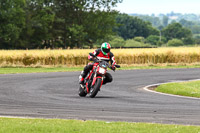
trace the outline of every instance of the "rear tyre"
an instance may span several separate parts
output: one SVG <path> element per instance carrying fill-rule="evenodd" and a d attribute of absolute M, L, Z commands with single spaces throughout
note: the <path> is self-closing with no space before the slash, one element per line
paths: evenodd
<path fill-rule="evenodd" d="M 79 96 L 81 97 L 85 97 L 87 94 L 81 86 L 79 86 Z"/>
<path fill-rule="evenodd" d="M 97 94 L 100 89 L 102 79 L 101 78 L 97 78 L 97 79 L 95 83 L 94 88 L 93 86 L 90 90 L 89 96 L 90 98 L 94 98 Z"/>

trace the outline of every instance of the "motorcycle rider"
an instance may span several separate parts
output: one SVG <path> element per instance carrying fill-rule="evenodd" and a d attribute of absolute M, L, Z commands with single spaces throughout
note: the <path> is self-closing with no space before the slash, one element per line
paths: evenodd
<path fill-rule="evenodd" d="M 103 44 L 102 42 L 101 48 L 95 50 L 93 53 L 98 59 L 104 60 L 108 62 L 111 61 L 113 71 L 114 69 L 115 71 L 116 66 L 115 68 L 116 61 L 115 63 L 115 58 L 112 52 L 110 52 L 111 46 L 109 43 L 105 42 Z M 89 64 L 85 66 L 83 71 L 82 71 L 80 76 L 79 77 L 79 84 L 83 85 L 84 83 L 84 78 L 86 77 L 90 70 L 92 70 L 94 63 L 89 63 Z M 109 82 L 113 82 L 111 81 L 113 80 L 111 75 L 110 73 L 106 73 L 105 78 L 103 82 L 103 84 L 105 84 Z M 93 57 L 89 55 L 88 58 L 90 60 L 94 59 L 93 58 Z"/>

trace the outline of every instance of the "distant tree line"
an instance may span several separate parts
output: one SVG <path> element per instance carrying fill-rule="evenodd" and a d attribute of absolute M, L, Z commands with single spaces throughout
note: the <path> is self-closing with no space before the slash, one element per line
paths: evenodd
<path fill-rule="evenodd" d="M 172 13 L 165 14 L 153 15 L 155 14 L 149 15 L 133 14 L 130 15 L 135 16 L 136 16 L 140 18 L 145 21 L 151 22 L 153 26 L 157 28 L 161 27 L 165 27 L 169 24 L 172 23 L 176 23 L 176 22 L 180 23 L 183 27 L 189 28 L 192 32 L 194 36 L 194 37 L 199 36 L 200 36 L 200 16 L 195 14 L 185 14 L 170 12 Z"/>
<path fill-rule="evenodd" d="M 154 46 L 158 47 L 159 46 L 175 46 L 188 45 L 192 45 L 196 43 L 192 33 L 190 29 L 183 26 L 180 23 L 174 22 L 168 25 L 167 23 L 165 27 L 163 25 L 157 28 L 152 26 L 152 23 L 145 21 L 142 20 L 137 17 L 130 16 L 126 14 L 119 14 L 116 18 L 117 23 L 119 26 L 114 29 L 118 36 L 117 35 L 113 41 L 110 41 L 115 45 L 119 47 L 139 47 Z M 165 23 L 165 18 L 163 21 L 164 25 Z M 177 39 L 179 43 L 180 42 L 182 42 L 177 44 Z M 121 42 L 121 45 L 119 45 L 119 42 Z M 131 42 L 132 44 L 129 43 Z"/>

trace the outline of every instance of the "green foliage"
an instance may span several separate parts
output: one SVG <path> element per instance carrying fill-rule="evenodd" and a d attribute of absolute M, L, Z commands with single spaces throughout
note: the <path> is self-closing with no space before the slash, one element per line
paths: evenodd
<path fill-rule="evenodd" d="M 190 28 L 188 27 L 192 27 L 190 26 L 194 25 L 194 23 L 190 21 L 184 20 L 186 19 L 181 19 L 179 22 L 182 26 Z"/>
<path fill-rule="evenodd" d="M 43 47 L 42 44 L 46 45 L 47 42 L 50 46 L 50 39 L 54 38 L 53 37 L 52 32 L 53 21 L 54 21 L 55 14 L 53 11 L 52 6 L 50 6 L 48 2 L 46 2 L 43 0 L 34 0 L 34 2 L 33 4 L 33 0 L 26 0 L 26 5 L 24 9 L 26 12 L 26 17 L 25 15 L 26 22 L 26 26 L 23 30 L 23 34 L 21 34 L 18 44 L 21 42 L 21 47 L 24 48 L 34 48 Z"/>
<path fill-rule="evenodd" d="M 161 45 L 166 43 L 167 42 L 165 37 L 162 36 L 162 37 L 154 35 L 151 35 L 146 38 L 146 42 L 151 44 L 152 45 L 161 46 Z"/>
<path fill-rule="evenodd" d="M 146 32 L 148 32 L 148 36 L 151 35 L 159 35 L 160 33 L 160 31 L 159 30 L 155 28 L 150 25 L 148 25 L 147 29 L 148 27 L 148 31 Z"/>
<path fill-rule="evenodd" d="M 181 19 L 179 22 L 181 25 L 185 27 L 190 29 L 191 30 L 193 34 L 199 34 L 200 32 L 200 22 L 190 21 L 184 20 L 186 19 Z"/>
<path fill-rule="evenodd" d="M 195 44 L 200 44 L 200 34 L 195 34 L 194 36 Z"/>
<path fill-rule="evenodd" d="M 143 37 L 134 37 L 134 39 L 135 41 L 144 43 L 145 42 L 145 38 Z"/>
<path fill-rule="evenodd" d="M 155 17 L 155 15 L 134 17 L 126 14 L 121 14 L 111 9 L 119 3 L 123 0 L 67 0 L 14 0 L 8 1 L 4 0 L 0 0 L 0 48 L 9 49 L 18 49 L 49 48 L 59 48 L 76 47 L 81 48 L 85 47 L 92 48 L 94 44 L 100 44 L 105 41 L 109 40 L 109 36 L 115 35 L 120 36 L 113 39 L 113 46 L 122 46 L 125 44 L 123 39 L 133 39 L 139 42 L 145 42 L 136 37 L 146 38 L 152 35 L 159 36 L 161 30 L 162 36 L 166 37 L 167 41 L 176 38 L 181 39 L 186 44 L 191 44 L 198 43 L 198 39 L 192 39 L 192 33 L 196 34 L 200 34 L 200 23 L 196 22 L 192 22 L 184 19 L 178 19 L 182 25 L 177 23 L 173 23 L 164 28 L 171 20 L 169 16 L 163 16 Z M 156 43 L 156 39 L 148 38 L 147 41 L 155 45 L 160 45 L 164 43 L 163 41 Z M 196 20 L 197 19 L 194 15 L 192 18 Z M 174 13 L 170 15 L 180 15 Z M 191 19 L 191 15 L 186 15 L 186 17 L 190 16 Z"/>
<path fill-rule="evenodd" d="M 154 45 L 158 45 L 160 40 L 160 37 L 155 35 L 151 35 L 147 37 L 146 42 L 151 44 Z"/>
<path fill-rule="evenodd" d="M 25 1 L 23 0 L 17 0 L 13 1 L 1 0 L 0 3 L 0 48 L 9 48 L 9 47 L 13 48 L 16 46 L 12 45 L 18 40 L 21 33 L 22 33 L 22 29 L 25 25 L 25 21 L 24 17 L 25 13 L 23 9 L 24 5 L 25 5 Z"/>
<path fill-rule="evenodd" d="M 127 39 L 131 39 L 135 37 L 140 36 L 145 38 L 148 37 L 148 36 L 153 34 L 154 35 L 158 35 L 159 33 L 160 32 L 156 29 L 152 27 L 151 23 L 147 22 L 144 21 L 136 17 L 133 17 L 126 14 L 119 14 L 116 19 L 116 20 L 119 25 L 119 26 L 114 29 L 114 31 L 118 33 L 118 35 L 122 37 L 126 40 Z"/>
<path fill-rule="evenodd" d="M 198 44 L 199 46 L 200 42 L 200 38 L 196 38 L 195 40 L 195 44 Z"/>
<path fill-rule="evenodd" d="M 94 42 L 98 39 L 105 39 L 109 35 L 114 34 L 112 30 L 116 23 L 115 17 L 117 14 L 117 12 L 110 9 L 118 3 L 122 2 L 122 0 L 94 0 L 96 1 L 90 0 L 36 0 L 10 0 L 12 1 L 1 0 L 0 3 L 0 48 L 9 48 L 7 49 L 16 48 L 24 49 L 27 48 L 46 48 L 69 47 L 83 47 L 83 45 L 90 45 L 92 48 L 92 42 Z"/>
<path fill-rule="evenodd" d="M 182 39 L 184 44 L 187 45 L 195 44 L 195 39 L 194 39 L 191 37 L 187 37 Z"/>
<path fill-rule="evenodd" d="M 165 27 L 168 25 L 169 19 L 167 16 L 163 16 L 162 21 L 162 25 Z"/>
<path fill-rule="evenodd" d="M 191 30 L 193 34 L 200 34 L 200 25 L 192 25 L 191 28 Z"/>
<path fill-rule="evenodd" d="M 183 46 L 184 44 L 182 40 L 178 39 L 171 39 L 173 40 L 169 40 L 167 44 L 169 46 Z"/>
<path fill-rule="evenodd" d="M 159 17 L 152 16 L 144 15 L 139 15 L 136 17 L 138 17 L 143 20 L 151 23 L 154 27 L 159 27 L 157 26 L 161 25 L 161 21 L 160 21 Z"/>
<path fill-rule="evenodd" d="M 145 21 L 151 22 L 153 26 L 157 28 L 158 28 L 161 32 L 164 27 L 168 26 L 168 24 L 171 24 L 179 22 L 182 26 L 183 27 L 191 30 L 192 34 L 199 34 L 200 32 L 200 16 L 195 14 L 185 14 L 170 12 L 172 13 L 164 14 L 160 14 L 156 16 L 153 13 L 150 17 L 150 15 L 132 14 L 132 16 L 136 16 L 140 18 Z M 186 39 L 191 41 L 189 41 L 190 45 L 193 41 L 194 42 L 192 37 L 188 33 L 188 37 L 187 35 L 181 38 L 179 37 L 172 37 L 175 38 L 181 39 L 184 38 L 188 38 Z M 173 39 L 171 38 L 167 38 L 170 36 L 166 36 L 167 40 Z M 188 43 L 188 41 L 185 41 L 183 40 L 186 45 L 187 45 L 186 42 Z M 185 31 L 187 32 L 189 32 L 185 30 L 183 33 L 183 35 Z M 181 33 L 178 35 L 182 36 Z M 172 31 L 173 33 L 175 32 L 173 31 Z M 174 19 L 175 18 L 177 19 Z"/>
<path fill-rule="evenodd" d="M 113 29 L 114 26 L 116 26 L 115 17 L 116 19 L 117 12 L 113 11 L 109 12 L 103 11 L 98 10 L 100 11 L 96 11 L 91 15 L 87 15 L 86 19 L 87 21 L 85 22 L 83 26 L 84 26 L 85 30 L 88 34 L 86 37 L 86 42 L 90 39 L 94 41 L 92 42 L 96 42 L 97 39 L 101 39 L 104 40 L 103 43 L 107 37 L 114 34 L 112 29 Z"/>
<path fill-rule="evenodd" d="M 135 14 L 131 14 L 132 16 L 136 16 L 140 18 L 145 21 L 151 22 L 154 27 L 159 27 L 161 25 L 165 27 L 169 24 L 174 20 L 174 18 L 176 18 L 175 20 L 178 22 L 179 22 L 185 27 L 190 28 L 194 26 L 195 25 L 200 25 L 199 20 L 200 20 L 200 16 L 197 14 L 185 14 L 170 12 L 172 13 L 162 14 L 158 14 L 156 17 L 154 14 L 150 15 Z M 186 21 L 184 22 L 185 24 L 182 23 L 182 20 Z M 188 27 L 189 26 L 191 27 Z"/>
<path fill-rule="evenodd" d="M 69 26 L 69 31 L 71 34 L 70 38 L 74 39 L 74 41 L 73 45 L 75 45 L 77 47 L 83 47 L 83 44 L 85 37 L 87 34 L 88 33 L 84 32 L 84 27 L 81 25 L 73 24 L 70 28 Z"/>
<path fill-rule="evenodd" d="M 124 46 L 125 47 L 151 47 L 151 45 L 150 44 L 146 44 L 142 42 L 135 41 L 134 39 L 130 39 L 126 40 L 126 42 Z"/>
<path fill-rule="evenodd" d="M 123 47 L 125 44 L 125 42 L 123 38 L 118 36 L 112 36 L 112 39 L 108 42 L 110 43 L 112 47 Z"/>
<path fill-rule="evenodd" d="M 192 37 L 192 34 L 190 30 L 186 28 L 182 27 L 183 26 L 179 23 L 174 23 L 170 24 L 165 28 L 162 30 L 162 32 L 164 36 L 164 38 L 165 36 L 167 40 L 170 40 L 174 38 L 180 39 L 188 37 Z"/>

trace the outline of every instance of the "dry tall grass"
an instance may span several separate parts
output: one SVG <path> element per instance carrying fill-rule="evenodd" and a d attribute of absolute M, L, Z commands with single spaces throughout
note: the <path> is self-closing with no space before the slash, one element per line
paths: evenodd
<path fill-rule="evenodd" d="M 48 65 L 59 66 L 71 66 L 84 65 L 88 63 L 89 62 L 87 58 L 89 52 L 93 52 L 95 50 L 93 49 L 78 49 L 76 50 L 0 50 L 0 66 L 44 66 Z M 187 47 L 183 48 L 168 48 L 136 49 L 114 49 L 110 50 L 114 53 L 116 60 L 117 64 L 125 64 L 129 65 L 136 64 L 149 64 L 172 63 L 183 63 L 187 64 L 196 63 L 200 62 L 200 48 L 198 47 L 192 47 L 190 48 Z"/>

